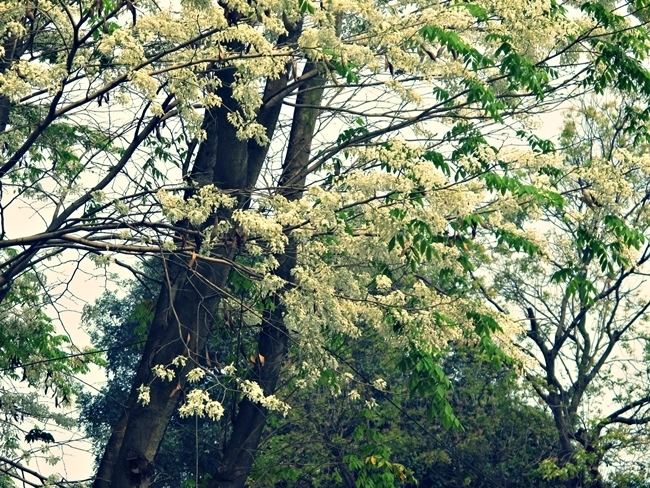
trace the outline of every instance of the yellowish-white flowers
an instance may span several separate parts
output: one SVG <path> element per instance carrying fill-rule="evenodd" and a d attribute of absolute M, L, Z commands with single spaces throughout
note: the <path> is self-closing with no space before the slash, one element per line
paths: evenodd
<path fill-rule="evenodd" d="M 151 369 L 154 376 L 162 380 L 167 381 L 172 381 L 176 375 L 174 370 L 159 364 L 160 365 L 156 365 Z"/>
<path fill-rule="evenodd" d="M 138 402 L 144 406 L 149 404 L 151 400 L 150 393 L 150 387 L 146 385 L 140 385 L 137 390 L 138 390 Z"/>
<path fill-rule="evenodd" d="M 370 411 L 378 406 L 377 400 L 376 402 L 375 398 L 371 398 L 365 401 L 365 403 L 366 409 L 367 407 Z"/>
<path fill-rule="evenodd" d="M 188 358 L 185 356 L 179 355 L 174 358 L 171 363 L 174 366 L 179 367 L 183 367 L 187 364 Z"/>
<path fill-rule="evenodd" d="M 173 194 L 163 189 L 156 194 L 159 200 L 164 214 L 170 221 L 175 222 L 186 218 L 192 225 L 199 225 L 205 222 L 212 213 L 217 209 L 221 207 L 230 208 L 234 205 L 235 199 L 216 188 L 214 185 L 206 185 L 198 189 L 197 193 L 188 199 L 184 199 L 179 195 Z"/>
<path fill-rule="evenodd" d="M 561 21 L 549 14 L 556 4 L 551 0 L 477 0 L 475 6 L 490 14 L 479 22 L 466 5 L 423 1 L 331 0 L 309 12 L 301 12 L 301 2 L 281 0 L 227 0 L 223 2 L 164 2 L 139 5 L 138 19 L 95 31 L 99 38 L 78 50 L 70 65 L 79 71 L 71 74 L 64 56 L 46 61 L 23 58 L 12 60 L 0 75 L 0 93 L 16 103 L 35 94 L 68 90 L 60 100 L 75 100 L 76 93 L 114 92 L 127 107 L 143 103 L 143 127 L 150 116 L 169 117 L 189 140 L 204 141 L 207 130 L 201 123 L 205 107 L 223 107 L 239 139 L 269 145 L 266 128 L 257 121 L 265 82 L 285 75 L 289 66 L 303 66 L 306 60 L 323 61 L 320 72 L 331 86 L 348 77 L 367 101 L 388 92 L 403 121 L 430 100 L 432 87 L 459 93 L 466 89 L 466 79 L 488 89 L 488 76 L 501 75 L 496 67 L 474 68 L 445 43 L 421 36 L 422 26 L 435 26 L 455 36 L 455 42 L 493 53 L 500 35 L 506 35 L 513 48 L 538 62 L 586 23 L 581 13 Z M 164 189 L 155 193 L 161 214 L 170 223 L 185 221 L 196 227 L 207 223 L 200 252 L 207 255 L 228 236 L 237 235 L 240 255 L 256 277 L 250 293 L 258 303 L 277 293 L 292 341 L 304 356 L 297 385 L 313 385 L 325 367 L 336 369 L 336 360 L 323 352 L 321 345 L 333 334 L 355 339 L 368 332 L 382 336 L 387 346 L 399 348 L 414 341 L 426 348 L 443 348 L 472 328 L 466 312 L 477 309 L 497 317 L 486 305 L 465 297 L 453 297 L 427 284 L 429 276 L 464 274 L 460 250 L 439 238 L 450 234 L 450 224 L 482 211 L 490 228 L 535 240 L 527 231 L 506 222 L 521 209 L 522 199 L 515 196 L 498 198 L 478 181 L 452 181 L 442 165 L 433 165 L 425 150 L 406 133 L 374 140 L 376 144 L 351 146 L 340 156 L 344 160 L 332 174 L 315 173 L 316 182 L 297 201 L 267 192 L 254 192 L 249 206 L 217 221 L 218 209 L 235 209 L 236 198 L 210 184 L 192 189 L 193 195 L 185 199 L 180 191 Z M 615 155 L 623 162 L 619 172 L 597 159 L 574 175 L 588 180 L 593 190 L 602 193 L 605 207 L 633 195 L 632 189 L 620 175 L 633 165 L 650 166 L 648 159 L 620 152 Z M 468 173 L 480 171 L 487 165 L 505 161 L 513 172 L 557 166 L 554 156 L 519 150 L 499 153 L 486 145 L 457 162 Z M 61 53 L 88 31 L 88 24 L 71 31 L 66 9 L 50 0 L 40 0 L 39 6 L 52 22 L 51 34 L 60 36 Z M 285 416 L 290 406 L 251 381 L 238 378 L 234 364 L 223 367 L 221 374 L 232 378 L 246 398 Z M 24 1 L 8 0 L 0 5 L 0 34 L 5 40 L 26 35 Z M 194 389 L 188 393 L 180 414 L 221 418 L 224 407 L 203 390 Z M 168 365 L 155 365 L 151 371 L 157 380 L 173 381 L 189 360 L 179 355 Z M 296 244 L 297 261 L 290 278 L 276 276 L 280 256 L 291 242 Z M 237 307 L 232 299 L 223 299 L 222 307 L 241 308 L 240 320 L 251 327 L 262 324 L 262 316 L 254 306 Z M 236 68 L 229 84 L 233 103 L 222 101 L 219 76 L 205 76 L 214 69 Z M 115 199 L 112 206 L 121 217 L 150 215 L 131 208 L 136 201 Z M 277 35 L 286 34 L 289 24 L 300 21 L 304 25 L 296 42 L 276 44 Z M 103 122 L 114 117 L 98 117 L 99 134 L 131 133 Z M 406 230 L 415 225 L 438 240 L 424 244 Z M 498 337 L 505 345 L 517 326 L 499 315 L 504 332 Z M 186 374 L 192 385 L 206 378 L 206 371 L 198 366 Z M 323 101 L 323 110 L 337 109 L 333 89 Z M 228 23 L 224 9 L 236 11 L 247 21 Z M 112 201 L 108 189 L 93 192 L 95 202 Z M 150 402 L 150 387 L 140 385 L 139 402 Z M 160 239 L 163 250 L 177 251 L 174 240 Z M 413 127 L 413 133 L 438 132 L 438 127 Z M 550 186 L 549 175 L 539 175 L 534 184 Z M 342 36 L 339 20 L 356 27 Z M 378 377 L 371 386 L 384 391 L 387 383 Z M 71 184 L 59 192 L 64 197 L 79 189 Z M 173 99 L 172 111 L 164 111 L 166 95 Z M 166 159 L 168 148 L 157 148 L 156 157 Z M 64 87 L 66 80 L 77 77 L 81 84 Z M 335 170 L 333 157 L 321 167 Z M 320 176 L 332 178 L 328 185 L 320 185 Z M 478 114 L 467 107 L 468 119 Z M 415 264 L 419 275 L 406 270 Z M 142 241 L 149 242 L 151 235 L 141 234 Z M 358 399 L 357 389 L 347 395 Z"/>
<path fill-rule="evenodd" d="M 235 375 L 237 370 L 233 363 L 232 363 L 225 366 L 220 370 L 221 374 L 229 376 L 231 376 Z"/>
<path fill-rule="evenodd" d="M 381 292 L 385 292 L 391 289 L 392 284 L 392 280 L 388 277 L 387 276 L 382 274 L 383 275 L 378 275 L 375 279 L 376 287 L 377 285 L 377 290 Z"/>
<path fill-rule="evenodd" d="M 187 373 L 187 378 L 188 382 L 193 383 L 197 382 L 201 380 L 205 377 L 205 370 L 202 368 L 194 368 Z"/>
<path fill-rule="evenodd" d="M 238 210 L 233 213 L 233 220 L 239 224 L 246 234 L 249 239 L 260 239 L 266 244 L 271 252 L 276 253 L 282 252 L 287 242 L 287 238 L 283 231 L 283 227 L 277 222 L 276 218 L 267 216 L 256 210 Z"/>
<path fill-rule="evenodd" d="M 273 395 L 265 395 L 260 385 L 256 382 L 249 380 L 243 380 L 238 382 L 239 387 L 244 396 L 251 401 L 264 407 L 271 411 L 280 412 L 283 416 L 287 416 L 290 406 Z"/>
<path fill-rule="evenodd" d="M 224 415 L 224 409 L 222 404 L 218 401 L 212 399 L 207 391 L 200 389 L 192 389 L 186 396 L 185 401 L 179 409 L 179 413 L 181 417 L 195 416 L 202 417 L 207 416 L 212 420 L 217 421 Z"/>

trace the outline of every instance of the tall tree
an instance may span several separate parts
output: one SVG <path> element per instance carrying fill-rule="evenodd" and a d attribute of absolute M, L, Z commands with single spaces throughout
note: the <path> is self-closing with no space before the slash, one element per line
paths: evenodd
<path fill-rule="evenodd" d="M 553 414 L 560 448 L 546 465 L 548 477 L 565 481 L 568 487 L 604 487 L 601 467 L 604 463 L 625 466 L 625 459 L 635 459 L 634 451 L 646 449 L 647 426 L 650 422 L 650 402 L 646 350 L 649 301 L 644 290 L 649 258 L 647 205 L 650 192 L 647 158 L 647 134 L 630 130 L 630 123 L 645 106 L 600 100 L 600 104 L 586 104 L 567 117 L 561 139 L 563 151 L 540 166 L 539 161 L 530 161 L 550 186 L 562 192 L 566 204 L 554 211 L 542 210 L 533 221 L 542 254 L 534 258 L 508 259 L 498 282 L 507 299 L 518 306 L 520 316 L 527 324 L 526 351 L 534 358 L 527 376 L 539 397 Z M 625 470 L 634 469 L 629 463 Z"/>
<path fill-rule="evenodd" d="M 580 4 L 580 14 L 570 15 L 557 2 L 523 3 L 352 2 L 312 3 L 179 2 L 163 7 L 148 2 L 80 0 L 60 3 L 9 1 L 1 13 L 6 44 L 0 75 L 3 117 L 1 247 L 13 250 L 0 265 L 0 300 L 6 299 L 16 279 L 36 266 L 96 255 L 158 255 L 163 277 L 143 351 L 122 416 L 112 430 L 94 484 L 98 487 L 148 486 L 155 470 L 152 463 L 175 407 L 182 398 L 181 414 L 222 416 L 222 404 L 203 389 L 190 390 L 187 379 L 210 373 L 215 382 L 227 381 L 242 396 L 215 478 L 217 486 L 244 486 L 269 409 L 284 410 L 287 405 L 274 396 L 282 369 L 300 374 L 308 385 L 324 367 L 335 364 L 328 342 L 381 331 L 388 347 L 412 357 L 426 357 L 463 331 L 475 330 L 485 341 L 500 319 L 507 333 L 507 320 L 488 308 L 461 283 L 472 268 L 475 212 L 501 214 L 497 192 L 513 193 L 521 200 L 556 206 L 556 195 L 517 183 L 496 153 L 494 140 L 526 128 L 524 117 L 588 88 L 650 91 L 650 77 L 641 62 L 647 50 L 647 32 L 627 19 L 645 3 L 614 9 L 590 1 Z M 234 372 L 205 351 L 215 323 L 253 333 L 257 341 Z M 8 225 L 28 205 L 42 218 L 33 231 Z M 486 229 L 518 247 L 526 244 L 497 219 Z M 233 296 L 233 276 L 242 277 L 250 292 L 244 297 Z M 536 149 L 541 141 L 520 131 Z M 115 263 L 133 269 L 123 256 Z"/>

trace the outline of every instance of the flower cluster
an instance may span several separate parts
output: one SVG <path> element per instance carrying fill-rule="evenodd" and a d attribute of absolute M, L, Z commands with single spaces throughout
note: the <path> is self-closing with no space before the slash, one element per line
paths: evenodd
<path fill-rule="evenodd" d="M 271 411 L 279 412 L 285 417 L 290 409 L 290 406 L 273 395 L 265 395 L 260 385 L 256 382 L 249 380 L 240 380 L 238 385 L 242 393 L 247 399 L 264 407 Z"/>
<path fill-rule="evenodd" d="M 217 189 L 214 185 L 206 185 L 198 189 L 197 193 L 186 199 L 161 189 L 157 194 L 158 199 L 162 207 L 163 213 L 172 223 L 186 218 L 192 225 L 199 225 L 205 222 L 212 213 L 217 209 L 221 207 L 226 208 L 231 208 L 235 202 L 234 198 Z"/>
<path fill-rule="evenodd" d="M 163 365 L 158 364 L 152 368 L 152 372 L 154 376 L 165 381 L 172 381 L 176 375 L 174 369 L 168 368 Z"/>
<path fill-rule="evenodd" d="M 224 412 L 223 405 L 219 402 L 212 399 L 207 391 L 199 389 L 192 389 L 186 396 L 185 401 L 179 409 L 179 413 L 181 417 L 186 417 L 194 415 L 200 417 L 208 416 L 212 420 L 217 421 L 223 416 Z"/>

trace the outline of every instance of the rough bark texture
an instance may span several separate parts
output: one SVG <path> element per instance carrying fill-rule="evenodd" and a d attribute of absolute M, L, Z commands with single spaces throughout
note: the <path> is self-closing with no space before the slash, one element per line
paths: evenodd
<path fill-rule="evenodd" d="M 94 482 L 94 488 L 149 487 L 155 470 L 155 456 L 170 418 L 186 383 L 185 371 L 179 371 L 172 383 L 152 378 L 151 368 L 157 364 L 168 364 L 179 355 L 189 355 L 202 362 L 196 351 L 203 352 L 211 332 L 222 289 L 227 281 L 232 266 L 193 258 L 185 261 L 172 257 L 167 262 L 166 283 L 159 297 L 142 358 L 135 376 L 126 409 L 114 429 L 107 445 Z M 239 206 L 247 206 L 251 189 L 259 175 L 268 149 L 253 142 L 243 142 L 237 139 L 234 128 L 226 119 L 227 112 L 238 109 L 230 94 L 230 86 L 234 78 L 234 69 L 219 72 L 223 87 L 218 90 L 224 106 L 206 110 L 203 123 L 206 139 L 200 144 L 190 177 L 192 181 L 200 186 L 212 184 L 224 190 L 232 190 L 239 197 Z M 267 359 L 254 376 L 268 393 L 275 389 L 287 347 L 287 338 L 279 311 L 267 314 L 267 324 L 261 333 L 259 341 L 260 353 Z M 233 453 L 250 452 L 257 448 L 266 413 L 253 403 L 242 402 L 228 451 Z M 274 96 L 286 89 L 289 81 L 289 67 L 284 77 L 266 82 L 264 100 L 269 102 L 260 110 L 259 121 L 266 127 L 268 137 L 272 137 L 279 117 L 282 98 Z M 303 157 L 308 157 L 312 137 L 301 135 L 306 130 L 312 134 L 317 114 L 311 109 L 313 121 L 302 129 L 292 128 L 292 139 L 308 146 Z M 244 481 L 251 467 L 252 457 L 242 464 L 243 456 L 233 455 L 229 465 Z M 288 252 L 280 258 L 280 274 L 288 277 L 295 262 L 295 247 L 289 246 Z M 233 239 L 212 252 L 215 257 L 232 259 L 238 250 Z M 138 387 L 143 384 L 151 385 L 151 402 L 145 406 L 138 403 Z M 298 35 L 299 25 L 294 28 L 283 42 L 291 42 Z"/>
<path fill-rule="evenodd" d="M 10 68 L 14 61 L 20 59 L 23 55 L 28 46 L 27 40 L 21 39 L 17 39 L 13 37 L 8 37 L 3 43 L 4 56 L 0 60 L 0 73 L 3 73 Z M 11 104 L 10 99 L 6 96 L 0 94 L 0 133 L 5 131 L 8 125 L 11 108 Z"/>
<path fill-rule="evenodd" d="M 113 432 L 106 448 L 94 483 L 94 487 L 144 487 L 149 485 L 154 471 L 153 462 L 164 432 L 186 382 L 185 371 L 179 371 L 175 381 L 167 382 L 158 379 L 152 382 L 151 368 L 157 364 L 168 364 L 179 355 L 192 356 L 199 362 L 211 331 L 215 312 L 230 271 L 230 265 L 208 261 L 193 257 L 185 260 L 172 256 L 166 262 L 165 283 L 158 299 L 154 319 L 150 327 L 143 355 L 134 379 L 126 410 Z M 234 129 L 225 119 L 224 109 L 206 111 L 203 126 L 208 138 L 200 146 L 191 179 L 199 185 L 214 184 L 223 189 L 236 189 L 246 187 L 247 144 L 235 138 Z M 223 77 L 223 87 L 219 94 L 231 108 L 236 108 L 229 94 L 233 73 L 227 71 Z M 236 243 L 232 240 L 213 251 L 213 255 L 230 259 L 236 254 Z M 151 402 L 145 406 L 139 405 L 137 388 L 143 384 L 151 385 Z"/>
<path fill-rule="evenodd" d="M 169 277 L 159 297 L 154 318 L 140 365 L 136 374 L 126 411 L 111 439 L 94 486 L 126 487 L 131 486 L 147 486 L 153 473 L 153 461 L 165 430 L 185 383 L 185 371 L 180 371 L 173 381 L 169 382 L 158 379 L 151 382 L 151 368 L 157 364 L 168 364 L 179 355 L 189 355 L 198 362 L 202 362 L 195 352 L 204 350 L 214 318 L 213 314 L 220 298 L 219 288 L 225 284 L 230 266 L 197 261 L 193 263 L 173 263 L 169 268 Z M 151 401 L 146 407 L 137 403 L 137 386 L 151 383 Z M 223 255 L 232 254 L 232 250 L 223 249 Z"/>

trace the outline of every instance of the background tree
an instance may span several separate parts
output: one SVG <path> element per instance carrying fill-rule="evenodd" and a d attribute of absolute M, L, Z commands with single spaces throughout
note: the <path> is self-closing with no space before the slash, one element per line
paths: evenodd
<path fill-rule="evenodd" d="M 356 376 L 349 371 L 342 386 L 333 380 L 335 372 L 323 372 L 315 389 L 301 391 L 286 385 L 282 389 L 293 407 L 288 417 L 274 416 L 262 437 L 261 449 L 248 482 L 252 486 L 365 486 L 369 478 L 379 486 L 409 485 L 415 480 L 425 486 L 522 486 L 546 486 L 539 471 L 540 462 L 553 455 L 556 434 L 551 418 L 540 409 L 529 405 L 517 382 L 517 375 L 508 365 L 489 359 L 479 348 L 463 349 L 445 356 L 443 369 L 450 382 L 446 389 L 450 404 L 463 429 L 434 422 L 429 412 L 430 403 L 426 397 L 410 398 L 406 392 L 391 391 L 390 396 L 375 386 L 405 384 L 405 372 L 388 357 L 378 361 L 366 352 L 375 350 L 372 344 L 361 344 L 350 351 L 346 361 L 355 364 Z M 138 340 L 149 318 L 147 308 L 155 292 L 137 284 L 124 300 L 108 294 L 86 312 L 92 322 L 98 348 L 107 349 L 109 384 L 99 395 L 81 397 L 84 423 L 100 452 L 110 429 L 119 419 L 120 404 L 125 401 L 139 352 Z M 185 483 L 210 483 L 208 475 L 213 471 L 214 457 L 233 416 L 227 414 L 219 425 L 205 419 L 184 419 L 174 415 L 156 458 L 157 474 L 153 486 L 181 486 Z"/>
<path fill-rule="evenodd" d="M 44 277 L 34 272 L 22 274 L 0 305 L 0 486 L 13 486 L 19 483 L 45 483 L 48 478 L 29 467 L 24 459 L 36 459 L 56 463 L 57 449 L 64 441 L 51 428 L 71 429 L 77 421 L 74 414 L 58 407 L 69 407 L 80 390 L 79 383 L 75 379 L 77 375 L 87 372 L 89 361 L 97 362 L 96 355 L 85 353 L 75 348 L 69 335 L 57 334 L 53 322 L 44 311 L 47 303 L 40 294 L 40 286 Z M 76 353 L 68 354 L 69 347 Z"/>
<path fill-rule="evenodd" d="M 554 481 L 546 482 L 539 471 L 539 464 L 554 452 L 554 430 L 551 418 L 541 409 L 527 404 L 515 380 L 517 376 L 508 367 L 489 361 L 476 350 L 460 350 L 445 357 L 443 370 L 450 378 L 450 403 L 462 428 L 446 427 L 435 421 L 427 414 L 428 401 L 392 394 L 389 402 L 376 389 L 371 396 L 378 404 L 369 409 L 365 392 L 373 386 L 352 381 L 341 393 L 344 398 L 332 401 L 330 392 L 293 402 L 295 409 L 287 419 L 275 423 L 264 441 L 251 476 L 251 486 L 269 487 L 276 486 L 364 486 L 367 478 L 373 479 L 377 486 L 397 486 L 400 482 L 399 473 L 405 474 L 401 480 L 406 486 L 422 486 L 439 487 L 554 486 Z M 395 370 L 385 375 L 389 384 L 396 383 L 402 372 Z M 360 398 L 352 403 L 347 399 L 358 394 Z"/>
<path fill-rule="evenodd" d="M 649 256 L 647 204 L 650 193 L 645 135 L 628 130 L 639 105 L 605 101 L 595 105 L 587 104 L 567 117 L 561 139 L 562 157 L 555 165 L 543 165 L 533 162 L 541 178 L 562 192 L 565 202 L 561 209 L 542 211 L 533 221 L 540 237 L 541 257 L 497 260 L 504 268 L 496 284 L 527 324 L 527 340 L 523 347 L 532 357 L 528 376 L 532 386 L 553 415 L 558 438 L 558 451 L 546 465 L 548 477 L 565 480 L 568 487 L 604 486 L 600 467 L 607 464 L 629 472 L 644 457 L 635 454 L 645 449 L 649 405 L 646 349 L 648 297 L 644 290 Z"/>

